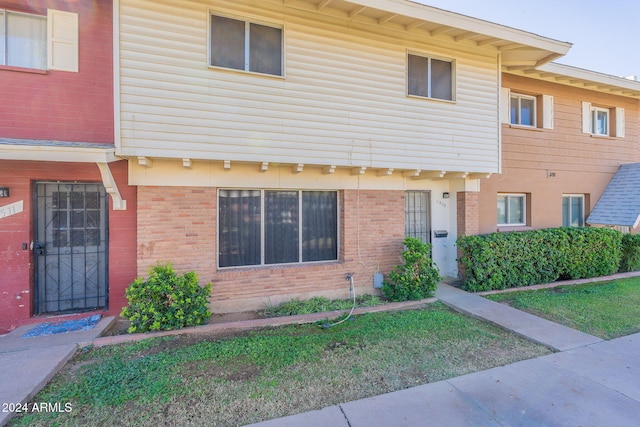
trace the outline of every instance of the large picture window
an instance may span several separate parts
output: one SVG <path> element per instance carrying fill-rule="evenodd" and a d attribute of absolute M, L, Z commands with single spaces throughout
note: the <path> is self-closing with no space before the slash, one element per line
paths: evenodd
<path fill-rule="evenodd" d="M 278 264 L 337 260 L 337 192 L 331 191 L 236 190 L 225 190 L 219 190 L 219 266 L 224 267 Z"/>
<path fill-rule="evenodd" d="M 211 15 L 211 54 L 210 65 L 220 67 L 280 76 L 282 75 L 282 55 L 283 51 L 282 28 L 254 23 L 226 17 Z"/>
<path fill-rule="evenodd" d="M 446 100 L 453 100 L 453 75 L 454 69 L 452 61 L 448 60 L 437 59 L 425 56 L 410 54 L 408 56 L 408 94 L 416 96 Z"/>

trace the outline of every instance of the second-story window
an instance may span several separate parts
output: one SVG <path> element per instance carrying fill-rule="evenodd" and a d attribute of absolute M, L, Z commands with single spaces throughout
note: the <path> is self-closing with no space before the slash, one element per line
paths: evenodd
<path fill-rule="evenodd" d="M 594 135 L 609 135 L 609 110 L 605 108 L 591 107 L 591 133 Z"/>
<path fill-rule="evenodd" d="M 510 124 L 517 125 L 536 127 L 536 98 L 532 96 L 528 96 L 519 94 L 511 93 L 510 100 Z"/>
<path fill-rule="evenodd" d="M 47 18 L 44 16 L 15 12 L 4 10 L 0 10 L 0 65 L 39 69 L 47 69 Z"/>
<path fill-rule="evenodd" d="M 621 107 L 599 106 L 595 106 L 588 102 L 582 102 L 582 132 L 596 136 L 604 136 L 620 138 L 625 138 L 625 109 Z"/>
<path fill-rule="evenodd" d="M 438 59 L 420 55 L 412 54 L 408 54 L 408 95 L 445 100 L 454 100 L 454 94 L 453 87 L 454 79 L 454 63 L 450 60 Z"/>
<path fill-rule="evenodd" d="M 211 38 L 210 65 L 213 66 L 279 76 L 283 75 L 283 45 L 282 28 L 245 21 L 221 16 L 211 15 Z"/>

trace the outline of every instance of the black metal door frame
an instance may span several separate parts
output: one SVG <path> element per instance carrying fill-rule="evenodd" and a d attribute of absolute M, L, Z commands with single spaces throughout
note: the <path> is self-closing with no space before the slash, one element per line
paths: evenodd
<path fill-rule="evenodd" d="M 427 190 L 407 190 L 405 193 L 405 237 L 414 237 L 426 243 L 431 243 L 431 234 L 432 230 L 431 215 L 431 191 Z"/>
<path fill-rule="evenodd" d="M 89 182 L 58 182 L 38 181 L 33 184 L 33 237 L 34 280 L 33 307 L 34 315 L 43 314 L 58 314 L 108 308 L 108 271 L 109 251 L 108 220 L 109 204 L 108 195 L 101 183 Z"/>

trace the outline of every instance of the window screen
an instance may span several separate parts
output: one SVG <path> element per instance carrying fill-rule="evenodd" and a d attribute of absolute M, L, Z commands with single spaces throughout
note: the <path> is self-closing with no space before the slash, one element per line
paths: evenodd
<path fill-rule="evenodd" d="M 283 55 L 282 38 L 282 29 L 248 22 L 240 20 L 212 15 L 211 20 L 211 65 L 221 67 L 274 75 L 282 75 L 282 59 Z"/>

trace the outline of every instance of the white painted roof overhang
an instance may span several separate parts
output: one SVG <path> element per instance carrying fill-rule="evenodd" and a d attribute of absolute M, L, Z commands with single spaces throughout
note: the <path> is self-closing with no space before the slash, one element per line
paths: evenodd
<path fill-rule="evenodd" d="M 571 43 L 559 41 L 524 31 L 455 13 L 407 0 L 283 0 L 285 6 L 326 14 L 337 18 L 353 20 L 363 24 L 378 25 L 390 29 L 436 39 L 444 40 L 495 51 L 501 54 L 503 68 L 512 67 L 537 67 L 566 54 L 571 47 Z"/>
<path fill-rule="evenodd" d="M 111 196 L 114 210 L 126 210 L 126 200 L 122 199 L 108 164 L 121 159 L 115 156 L 115 148 L 113 144 L 106 144 L 83 142 L 73 142 L 46 140 L 0 138 L 0 160 L 31 161 L 63 162 L 78 163 L 95 163 L 100 171 L 101 177 L 106 190 Z"/>
<path fill-rule="evenodd" d="M 115 156 L 115 148 L 113 144 L 105 144 L 82 142 L 73 142 L 46 140 L 16 139 L 7 138 L 0 138 L 0 160 L 42 161 L 94 163 L 109 163 L 120 159 Z"/>
<path fill-rule="evenodd" d="M 613 76 L 566 65 L 553 63 L 549 63 L 541 66 L 535 69 L 530 68 L 522 69 L 519 68 L 508 70 L 509 74 L 520 75 L 581 88 L 589 89 L 621 96 L 640 98 L 640 82 L 625 78 Z"/>

